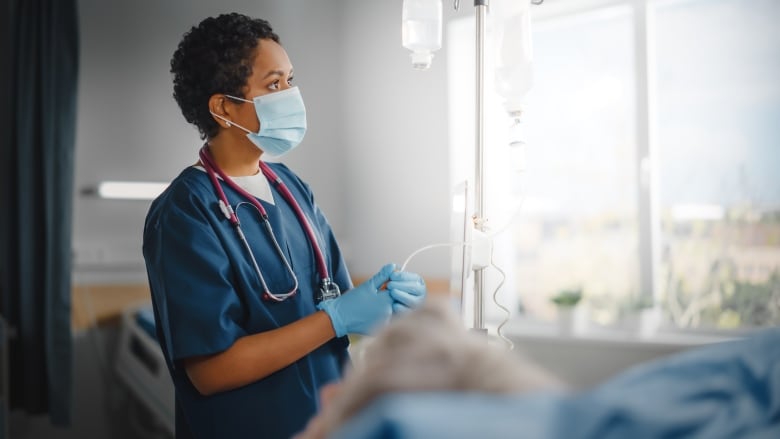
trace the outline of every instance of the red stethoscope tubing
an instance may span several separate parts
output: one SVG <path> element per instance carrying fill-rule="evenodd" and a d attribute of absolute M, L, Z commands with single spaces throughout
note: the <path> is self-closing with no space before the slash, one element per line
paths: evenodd
<path fill-rule="evenodd" d="M 259 166 L 264 175 L 277 189 L 294 212 L 310 243 L 315 257 L 318 273 L 321 280 L 329 279 L 329 276 L 325 259 L 314 232 L 300 205 L 284 183 L 265 162 L 259 160 Z M 226 184 L 245 198 L 257 208 L 264 220 L 268 218 L 266 211 L 258 199 L 239 186 L 222 171 L 213 160 L 207 146 L 203 146 L 199 153 L 200 159 L 210 178 L 220 200 L 229 210 L 229 220 L 233 225 L 238 227 L 240 223 L 235 213 L 231 207 L 223 190 L 216 177 L 216 172 Z"/>

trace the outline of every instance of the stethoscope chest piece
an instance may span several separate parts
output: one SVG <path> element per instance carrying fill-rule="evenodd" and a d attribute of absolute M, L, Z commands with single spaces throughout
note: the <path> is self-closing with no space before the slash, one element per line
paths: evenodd
<path fill-rule="evenodd" d="M 341 293 L 340 289 L 337 284 L 333 282 L 330 278 L 326 278 L 321 280 L 318 297 L 317 295 L 316 299 L 317 303 L 322 301 L 334 299 L 339 297 Z"/>

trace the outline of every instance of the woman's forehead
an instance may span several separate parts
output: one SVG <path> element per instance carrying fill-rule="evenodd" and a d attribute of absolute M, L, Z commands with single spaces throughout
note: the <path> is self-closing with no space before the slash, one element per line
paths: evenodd
<path fill-rule="evenodd" d="M 258 44 L 253 66 L 253 76 L 263 77 L 270 73 L 277 72 L 282 72 L 289 75 L 292 69 L 292 64 L 286 52 L 283 47 L 274 41 L 269 39 L 263 39 Z"/>

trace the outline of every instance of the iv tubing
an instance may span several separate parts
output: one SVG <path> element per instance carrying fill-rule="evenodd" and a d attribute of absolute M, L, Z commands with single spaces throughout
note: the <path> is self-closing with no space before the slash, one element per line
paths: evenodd
<path fill-rule="evenodd" d="M 506 343 L 509 350 L 514 350 L 514 343 L 507 337 L 503 335 L 502 329 L 508 322 L 511 316 L 511 313 L 509 309 L 498 301 L 498 293 L 504 284 L 506 279 L 506 275 L 504 271 L 494 263 L 493 256 L 493 249 L 491 246 L 490 259 L 490 265 L 498 271 L 501 275 L 501 280 L 494 290 L 492 297 L 495 305 L 501 309 L 506 315 L 503 321 L 498 326 L 496 330 L 497 335 Z"/>
<path fill-rule="evenodd" d="M 428 245 L 420 248 L 416 250 L 411 254 L 407 258 L 401 267 L 399 271 L 405 271 L 406 267 L 413 257 L 422 252 L 434 248 L 443 247 L 466 246 L 471 245 L 467 242 L 450 242 L 446 243 L 440 243 Z"/>
<path fill-rule="evenodd" d="M 503 328 L 508 322 L 511 316 L 511 311 L 505 306 L 499 302 L 497 296 L 506 279 L 506 274 L 500 267 L 495 264 L 494 259 L 494 248 L 491 246 L 490 255 L 490 265 L 498 271 L 501 276 L 501 280 L 494 290 L 492 295 L 493 301 L 497 307 L 501 309 L 506 315 L 504 319 L 498 326 L 496 330 L 497 335 L 504 341 L 510 351 L 514 349 L 514 343 L 507 337 L 503 333 Z M 405 271 L 407 266 L 415 256 L 424 251 L 436 248 L 461 246 L 466 247 L 472 244 L 468 242 L 449 242 L 445 243 L 437 243 L 424 246 L 414 251 L 409 255 L 401 266 L 400 271 Z M 490 235 L 491 237 L 507 229 L 505 228 Z M 515 214 L 512 219 L 517 215 Z"/>
<path fill-rule="evenodd" d="M 504 341 L 510 351 L 514 349 L 514 343 L 504 335 L 502 329 L 508 322 L 511 316 L 511 311 L 505 306 L 498 301 L 497 295 L 504 283 L 506 278 L 506 274 L 500 267 L 495 264 L 493 256 L 493 249 L 491 246 L 490 257 L 490 265 L 498 271 L 501 275 L 501 280 L 494 290 L 492 297 L 495 305 L 501 309 L 506 315 L 504 319 L 498 326 L 496 330 L 497 335 Z M 447 243 L 438 243 L 424 246 L 416 250 L 409 255 L 401 266 L 400 271 L 404 271 L 412 259 L 421 252 L 435 248 L 445 247 L 466 246 L 472 245 L 467 242 L 449 242 Z"/>

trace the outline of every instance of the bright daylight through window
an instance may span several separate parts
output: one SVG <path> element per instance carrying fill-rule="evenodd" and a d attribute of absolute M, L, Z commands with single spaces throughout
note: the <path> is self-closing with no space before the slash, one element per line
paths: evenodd
<path fill-rule="evenodd" d="M 496 236 L 496 263 L 509 274 L 500 296 L 515 313 L 551 322 L 556 310 L 551 298 L 567 291 L 580 291 L 592 325 L 616 327 L 643 308 L 656 308 L 670 327 L 710 329 L 754 327 L 780 323 L 780 141 L 780 27 L 776 26 L 780 3 L 775 0 L 650 0 L 599 2 L 564 1 L 533 9 L 533 84 L 523 116 L 527 142 L 521 173 L 504 138 L 509 122 L 494 91 L 492 70 L 486 74 L 486 217 L 508 219 L 507 206 L 520 207 L 509 228 Z M 473 131 L 473 78 L 461 72 L 473 70 L 473 26 L 459 18 L 448 27 L 449 63 L 453 184 L 470 175 Z M 501 317 L 487 310 L 488 319 Z"/>

